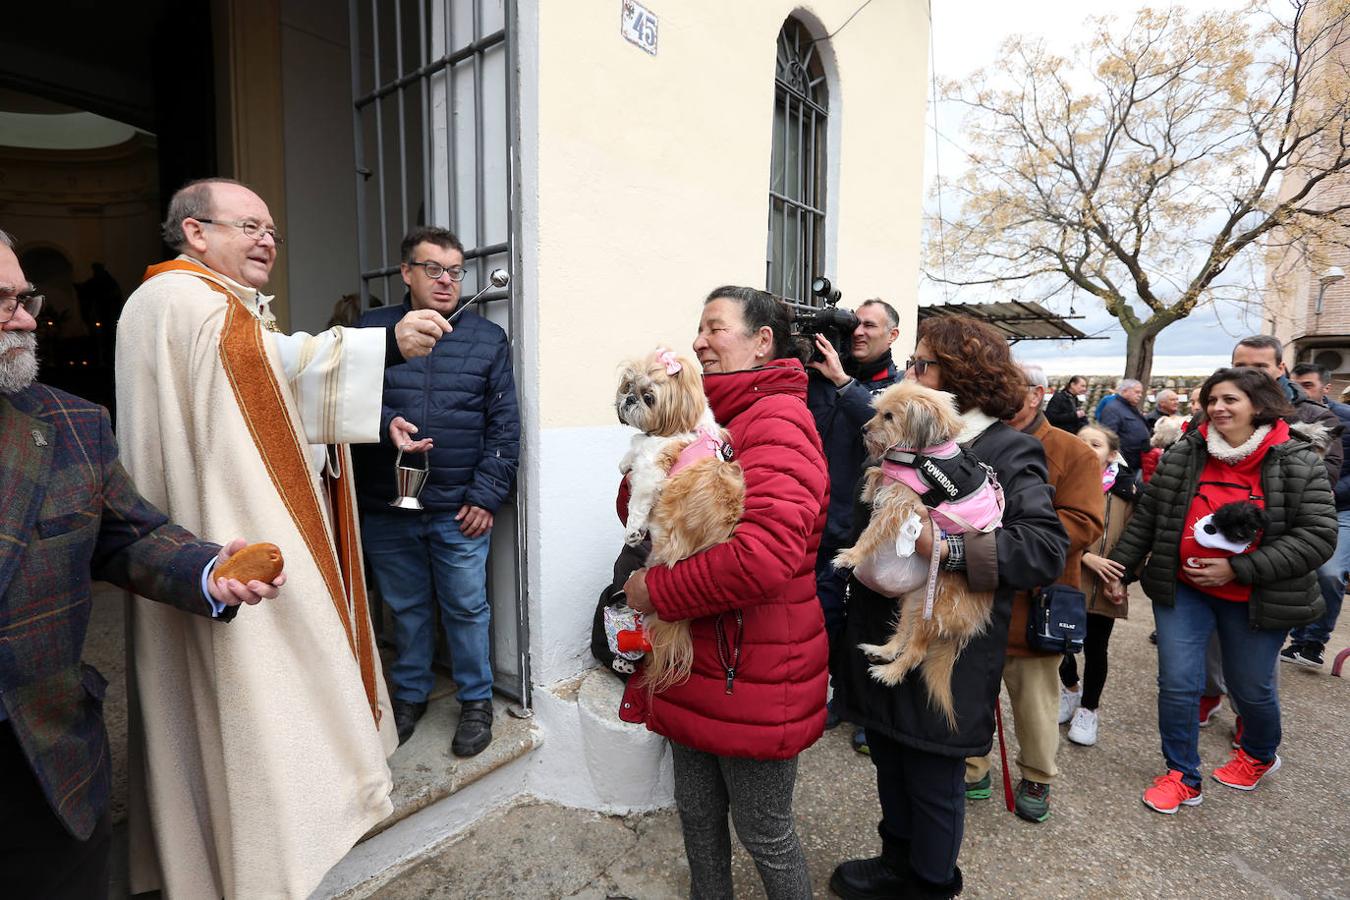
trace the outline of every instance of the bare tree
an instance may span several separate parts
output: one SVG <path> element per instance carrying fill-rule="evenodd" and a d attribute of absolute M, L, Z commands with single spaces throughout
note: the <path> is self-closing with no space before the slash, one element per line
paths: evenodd
<path fill-rule="evenodd" d="M 1094 36 L 1069 59 L 1053 54 L 1040 40 L 1016 36 L 1005 43 L 996 69 L 944 87 L 943 96 L 966 106 L 970 167 L 955 181 L 938 188 L 959 199 L 959 211 L 929 228 L 930 278 L 954 285 L 1016 284 L 1047 298 L 1067 292 L 1097 297 L 1128 335 L 1125 375 L 1148 383 L 1156 338 L 1163 329 L 1220 296 L 1251 299 L 1255 287 L 1234 282 L 1235 262 L 1268 242 L 1341 241 L 1350 192 L 1327 189 L 1345 183 L 1350 158 L 1350 0 L 1275 0 L 1234 13 L 1141 9 L 1129 23 L 1102 17 L 1088 20 Z"/>

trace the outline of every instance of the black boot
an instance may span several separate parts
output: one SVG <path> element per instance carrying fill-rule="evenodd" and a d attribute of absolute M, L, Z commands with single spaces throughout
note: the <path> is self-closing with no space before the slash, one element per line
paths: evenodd
<path fill-rule="evenodd" d="M 405 743 L 414 732 L 416 724 L 425 712 L 428 704 L 424 701 L 419 703 L 396 700 L 391 703 L 395 722 L 399 745 Z"/>
<path fill-rule="evenodd" d="M 468 701 L 461 704 L 460 719 L 453 738 L 451 748 L 454 755 L 461 757 L 470 757 L 482 752 L 490 743 L 493 718 L 492 702 L 490 700 Z"/>
<path fill-rule="evenodd" d="M 850 900 L 888 900 L 905 896 L 912 873 L 909 867 L 910 842 L 890 838 L 882 831 L 882 856 L 847 861 L 837 866 L 830 879 L 830 888 L 837 896 Z"/>
<path fill-rule="evenodd" d="M 960 894 L 963 889 L 963 880 L 961 870 L 956 866 L 953 879 L 944 884 L 940 884 L 927 881 L 916 875 L 912 875 L 909 885 L 909 892 L 902 896 L 911 900 L 949 900 Z"/>

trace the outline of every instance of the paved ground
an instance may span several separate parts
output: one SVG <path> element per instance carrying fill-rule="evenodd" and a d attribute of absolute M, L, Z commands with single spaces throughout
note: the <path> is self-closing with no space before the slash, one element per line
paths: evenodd
<path fill-rule="evenodd" d="M 961 861 L 970 897 L 1131 897 L 1298 898 L 1350 897 L 1350 793 L 1345 772 L 1350 750 L 1350 681 L 1283 665 L 1281 688 L 1285 727 L 1282 770 L 1250 795 L 1208 781 L 1203 805 L 1166 818 L 1142 806 L 1138 795 L 1162 769 L 1156 729 L 1156 660 L 1147 636 L 1152 627 L 1147 602 L 1132 597 L 1134 619 L 1116 626 L 1111 651 L 1113 670 L 1103 698 L 1101 738 L 1096 748 L 1062 744 L 1051 819 L 1036 826 L 1006 813 L 1000 796 L 971 804 Z M 493 815 L 375 895 L 383 900 L 473 897 L 663 898 L 688 896 L 688 876 L 677 821 L 671 812 L 624 818 L 601 816 L 533 802 Z M 850 750 L 848 727 L 841 727 L 803 754 L 797 793 L 797 817 L 817 896 L 826 896 L 829 871 L 842 859 L 877 852 L 877 811 L 870 761 Z M 1206 769 L 1226 761 L 1233 714 L 1225 709 L 1200 737 Z M 764 896 L 752 864 L 738 845 L 734 862 L 738 897 Z M 1330 649 L 1350 644 L 1350 622 L 1344 619 Z"/>

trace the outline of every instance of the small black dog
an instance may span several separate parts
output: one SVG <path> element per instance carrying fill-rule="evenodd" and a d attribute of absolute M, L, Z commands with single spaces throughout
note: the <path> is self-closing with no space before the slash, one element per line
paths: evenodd
<path fill-rule="evenodd" d="M 1234 501 L 1221 506 L 1210 516 L 1204 518 L 1196 523 L 1196 539 L 1201 545 L 1238 553 L 1244 552 L 1269 524 L 1269 517 L 1265 510 L 1247 501 Z"/>

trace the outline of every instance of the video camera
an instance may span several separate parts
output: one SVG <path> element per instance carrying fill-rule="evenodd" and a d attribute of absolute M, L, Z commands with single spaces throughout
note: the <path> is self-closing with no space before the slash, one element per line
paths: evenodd
<path fill-rule="evenodd" d="M 824 301 L 824 307 L 796 311 L 792 325 L 792 336 L 806 338 L 811 344 L 811 361 L 820 361 L 824 358 L 811 339 L 816 334 L 823 334 L 842 359 L 847 359 L 851 350 L 852 333 L 860 321 L 851 310 L 839 309 L 837 305 L 842 296 L 840 291 L 834 287 L 828 277 L 818 276 L 812 282 L 811 289 L 813 294 Z"/>

